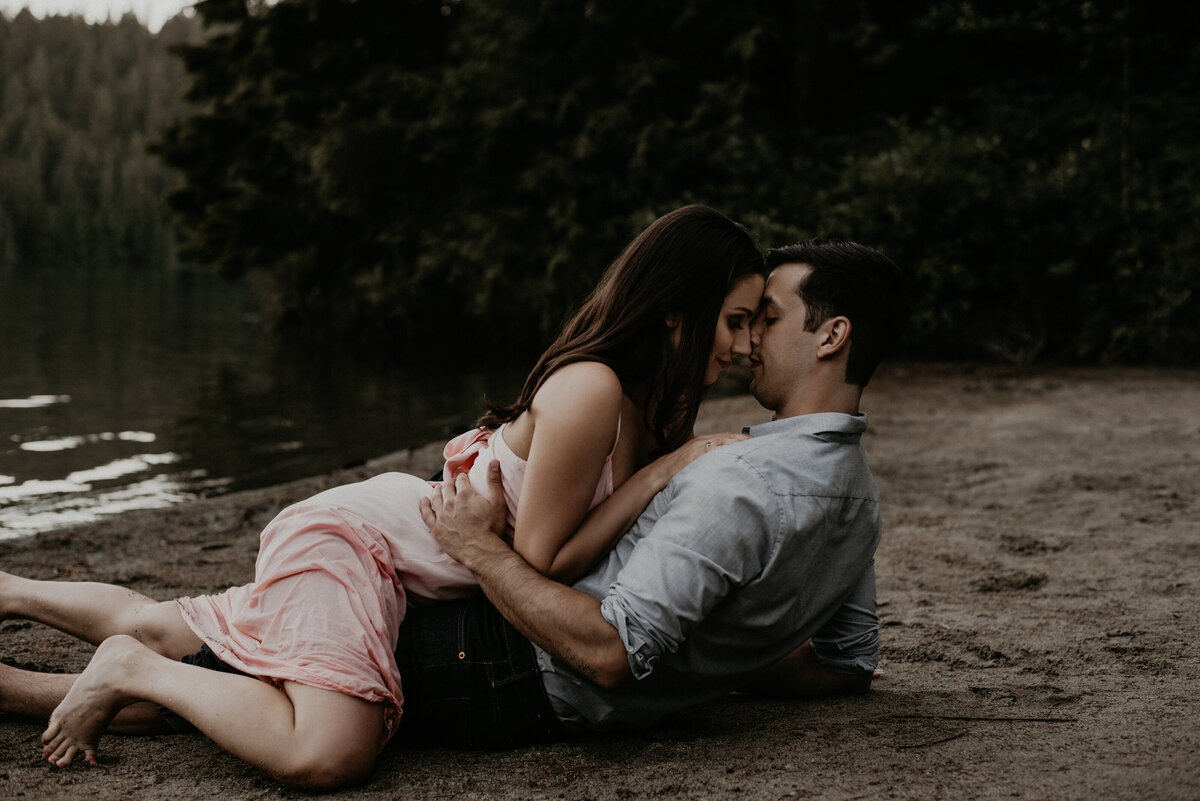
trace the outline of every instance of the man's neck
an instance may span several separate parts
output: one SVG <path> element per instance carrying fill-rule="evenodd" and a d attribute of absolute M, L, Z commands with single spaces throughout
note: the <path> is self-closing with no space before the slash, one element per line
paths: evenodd
<path fill-rule="evenodd" d="M 786 399 L 776 411 L 774 419 L 783 419 L 807 414 L 824 413 L 840 413 L 850 415 L 858 415 L 862 392 L 862 386 L 844 383 L 823 387 L 812 387 L 808 390 Z"/>

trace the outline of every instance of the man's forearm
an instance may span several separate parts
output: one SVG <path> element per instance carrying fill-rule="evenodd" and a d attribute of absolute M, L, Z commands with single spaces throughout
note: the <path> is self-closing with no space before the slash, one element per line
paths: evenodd
<path fill-rule="evenodd" d="M 822 666 L 817 660 L 809 640 L 778 662 L 747 677 L 740 691 L 758 695 L 781 698 L 809 698 L 836 695 L 860 694 L 869 691 L 872 679 L 870 674 L 849 675 L 836 673 Z"/>
<path fill-rule="evenodd" d="M 615 686 L 631 676 L 624 646 L 615 628 L 602 617 L 598 600 L 587 594 L 553 581 L 540 574 L 511 549 L 498 543 L 474 549 L 461 560 L 475 575 L 483 591 L 504 617 L 533 642 L 554 656 L 566 662 L 587 678 L 603 686 Z"/>

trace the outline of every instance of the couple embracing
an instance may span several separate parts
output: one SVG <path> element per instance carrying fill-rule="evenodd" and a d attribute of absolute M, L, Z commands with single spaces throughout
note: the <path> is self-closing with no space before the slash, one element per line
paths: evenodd
<path fill-rule="evenodd" d="M 492 407 L 476 428 L 448 443 L 442 483 L 393 472 L 324 492 L 286 509 L 263 530 L 253 583 L 220 594 L 159 603 L 112 584 L 35 581 L 0 573 L 0 617 L 34 619 L 100 646 L 80 676 L 35 674 L 0 665 L 0 711 L 49 717 L 43 751 L 54 765 L 97 761 L 97 743 L 104 730 L 135 733 L 194 727 L 235 755 L 293 786 L 324 790 L 366 780 L 379 751 L 391 738 L 464 747 L 503 747 L 569 736 L 572 732 L 629 730 L 738 689 L 795 697 L 868 690 L 879 651 L 872 559 L 881 531 L 878 495 L 859 441 L 867 420 L 858 410 L 862 390 L 904 325 L 906 291 L 899 268 L 879 252 L 851 242 L 814 240 L 760 254 L 746 230 L 710 208 L 690 205 L 660 218 L 630 243 L 535 366 L 513 405 Z M 695 438 L 692 431 L 701 399 L 737 355 L 750 357 L 753 393 L 775 419 L 742 432 Z"/>

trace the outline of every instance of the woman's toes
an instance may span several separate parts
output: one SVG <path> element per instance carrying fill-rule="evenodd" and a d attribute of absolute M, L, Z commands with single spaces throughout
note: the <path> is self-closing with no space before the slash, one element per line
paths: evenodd
<path fill-rule="evenodd" d="M 70 743 L 63 737 L 59 735 L 46 742 L 43 752 L 52 764 L 62 765 L 67 764 L 62 760 L 65 758 L 70 747 Z"/>
<path fill-rule="evenodd" d="M 73 761 L 74 757 L 78 750 L 75 746 L 71 746 L 66 749 L 64 756 L 57 761 L 58 766 L 63 767 L 69 766 Z"/>

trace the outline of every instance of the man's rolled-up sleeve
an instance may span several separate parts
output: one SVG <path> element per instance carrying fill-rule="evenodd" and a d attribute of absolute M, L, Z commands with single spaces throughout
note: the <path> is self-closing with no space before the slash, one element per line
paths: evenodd
<path fill-rule="evenodd" d="M 814 654 L 820 664 L 833 672 L 852 675 L 873 672 L 878 663 L 879 649 L 879 624 L 876 612 L 876 598 L 874 569 L 872 560 L 846 600 L 830 619 L 811 637 Z"/>
<path fill-rule="evenodd" d="M 657 503 L 666 504 L 652 530 L 638 541 L 600 606 L 603 617 L 616 629 L 625 646 L 633 676 L 639 679 L 647 677 L 662 658 L 677 651 L 693 627 L 734 589 L 758 575 L 774 547 L 779 518 L 778 501 L 758 473 L 737 457 L 714 452 L 693 464 L 676 476 Z"/>

